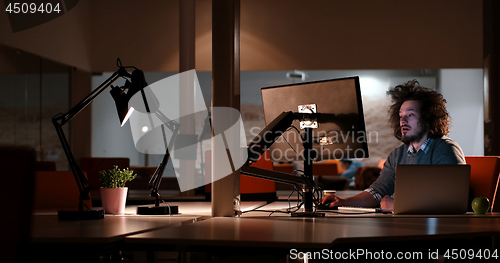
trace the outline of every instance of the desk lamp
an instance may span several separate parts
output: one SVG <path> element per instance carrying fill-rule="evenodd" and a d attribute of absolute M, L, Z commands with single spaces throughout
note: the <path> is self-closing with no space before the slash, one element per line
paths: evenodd
<path fill-rule="evenodd" d="M 159 204 L 161 197 L 159 193 L 159 188 L 164 170 L 170 158 L 170 154 L 169 150 L 173 145 L 179 132 L 180 125 L 177 121 L 168 119 L 159 109 L 160 104 L 158 98 L 154 95 L 153 91 L 149 88 L 144 76 L 143 72 L 139 70 L 132 71 L 131 82 L 126 82 L 124 86 L 120 87 L 112 87 L 111 94 L 115 102 L 122 127 L 131 115 L 133 111 L 147 113 L 152 127 L 154 127 L 152 118 L 150 114 L 154 114 L 161 122 L 161 132 L 165 145 L 165 153 L 162 161 L 153 174 L 149 182 L 149 188 L 151 192 L 150 196 L 155 198 L 155 206 L 137 207 L 137 214 L 150 215 L 178 214 L 178 206 L 160 206 Z M 169 129 L 173 134 L 168 145 L 165 133 L 165 127 Z M 140 91 L 141 97 L 133 97 Z"/>
<path fill-rule="evenodd" d="M 160 206 L 159 202 L 161 198 L 159 191 L 159 188 L 163 174 L 165 168 L 170 158 L 170 154 L 169 150 L 173 145 L 179 132 L 180 124 L 176 121 L 170 120 L 159 111 L 158 110 L 153 113 L 164 123 L 161 126 L 163 137 L 165 144 L 165 153 L 162 162 L 160 163 L 150 179 L 149 184 L 150 192 L 151 190 L 150 196 L 155 198 L 155 206 L 139 206 L 137 209 L 137 214 L 146 215 L 157 215 L 178 214 L 178 206 Z M 173 134 L 167 146 L 167 142 L 166 144 L 165 130 L 164 126 L 174 133 Z"/>
<path fill-rule="evenodd" d="M 70 121 L 90 104 L 107 88 L 120 77 L 126 78 L 126 85 L 130 90 L 126 93 L 121 92 L 125 89 L 119 89 L 113 88 L 112 93 L 113 97 L 120 97 L 115 101 L 122 126 L 124 122 L 126 122 L 128 114 L 127 99 L 131 97 L 140 90 L 143 90 L 145 82 L 141 82 L 140 76 L 143 72 L 134 67 L 123 67 L 120 60 L 117 59 L 118 70 L 115 72 L 99 86 L 67 112 L 57 114 L 52 118 L 52 122 L 55 128 L 74 177 L 80 192 L 78 210 L 66 211 L 58 211 L 58 219 L 63 220 L 75 220 L 104 219 L 104 210 L 100 209 L 88 209 L 84 210 L 84 200 L 90 200 L 89 194 L 91 187 L 89 182 L 76 161 L 73 155 L 68 142 L 63 131 L 62 127 Z M 126 68 L 133 68 L 134 70 L 131 75 Z M 116 94 L 119 90 L 122 94 Z"/>

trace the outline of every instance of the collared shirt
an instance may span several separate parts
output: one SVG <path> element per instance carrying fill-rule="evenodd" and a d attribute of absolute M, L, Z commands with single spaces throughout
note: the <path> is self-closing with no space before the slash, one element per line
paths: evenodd
<path fill-rule="evenodd" d="M 419 151 L 424 151 L 422 152 L 426 153 L 430 150 L 429 149 L 428 145 L 430 145 L 432 141 L 432 138 L 427 138 L 421 146 L 418 151 L 415 151 L 415 149 L 411 143 L 409 145 L 407 153 L 409 155 L 415 153 Z"/>
<path fill-rule="evenodd" d="M 364 190 L 364 191 L 369 193 L 380 203 L 382 199 L 382 198 L 381 194 L 380 194 L 372 188 L 371 187 Z"/>

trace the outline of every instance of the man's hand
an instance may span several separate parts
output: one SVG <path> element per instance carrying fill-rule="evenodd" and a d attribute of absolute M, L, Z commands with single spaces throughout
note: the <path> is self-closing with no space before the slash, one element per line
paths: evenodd
<path fill-rule="evenodd" d="M 380 207 L 383 209 L 389 210 L 392 211 L 393 209 L 393 207 L 394 199 L 390 196 L 387 195 L 383 197 L 380 203 Z"/>
<path fill-rule="evenodd" d="M 324 197 L 321 202 L 322 204 L 329 203 L 329 207 L 342 206 L 344 205 L 345 200 L 340 198 L 335 195 L 329 195 L 325 197 Z"/>
<path fill-rule="evenodd" d="M 322 204 L 329 203 L 329 207 L 339 206 L 343 206 L 366 207 L 379 207 L 379 203 L 376 200 L 370 193 L 364 191 L 359 194 L 345 199 L 340 198 L 334 195 L 329 195 L 323 198 L 321 202 Z"/>

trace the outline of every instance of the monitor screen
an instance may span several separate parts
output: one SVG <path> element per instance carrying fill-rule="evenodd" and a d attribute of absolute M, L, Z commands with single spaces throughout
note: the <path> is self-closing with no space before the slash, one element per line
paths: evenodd
<path fill-rule="evenodd" d="M 312 148 L 317 154 L 315 161 L 333 159 L 368 158 L 368 152 L 359 77 L 344 78 L 267 87 L 261 89 L 266 126 L 270 124 L 284 112 L 305 113 L 317 113 L 312 119 L 293 120 L 292 125 L 269 147 L 271 160 L 277 162 L 287 162 L 299 160 L 303 160 L 304 154 L 302 143 L 302 138 L 306 127 L 312 128 L 313 137 Z M 303 113 L 302 117 L 309 115 Z"/>

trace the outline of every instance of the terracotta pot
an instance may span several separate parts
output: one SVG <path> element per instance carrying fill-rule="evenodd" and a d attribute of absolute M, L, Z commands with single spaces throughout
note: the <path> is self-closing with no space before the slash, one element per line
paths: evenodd
<path fill-rule="evenodd" d="M 106 188 L 100 187 L 100 193 L 101 199 L 103 210 L 104 208 L 105 213 L 110 214 L 124 214 L 125 210 L 126 200 L 128 188 L 127 187 L 121 188 Z"/>

